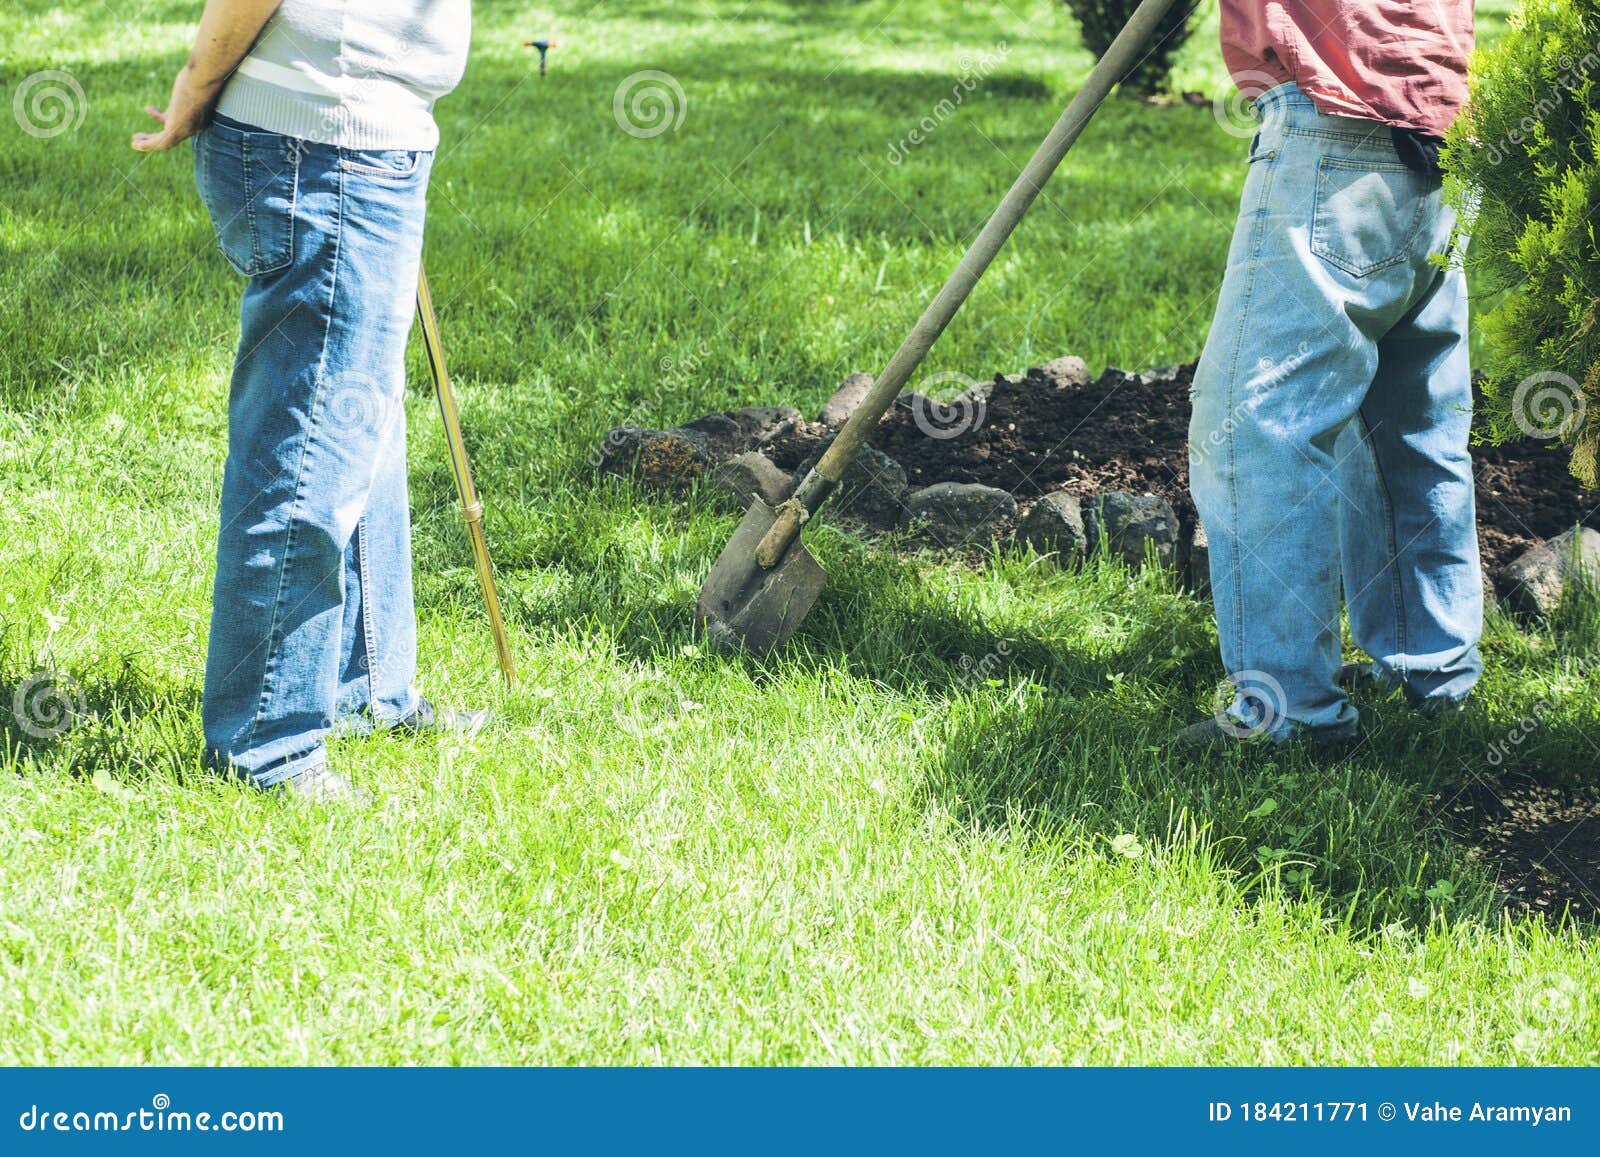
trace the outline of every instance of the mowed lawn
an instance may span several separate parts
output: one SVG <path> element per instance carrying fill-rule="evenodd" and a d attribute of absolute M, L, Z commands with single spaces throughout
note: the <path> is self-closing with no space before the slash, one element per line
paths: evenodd
<path fill-rule="evenodd" d="M 1060 3 L 706 1 L 636 6 L 478 2 L 472 67 L 441 111 L 427 256 L 523 675 L 513 692 L 500 687 L 419 348 L 412 349 L 411 447 L 424 690 L 442 702 L 493 705 L 499 721 L 469 745 L 379 737 L 336 742 L 336 764 L 376 798 L 366 810 L 316 808 L 256 795 L 201 771 L 199 707 L 226 391 L 239 293 L 192 190 L 190 152 L 141 159 L 125 143 L 187 52 L 199 3 L 152 0 L 117 21 L 105 5 L 9 0 L 0 29 L 0 678 L 0 1063 L 764 1062 L 1589 1063 L 1600 1061 L 1600 960 L 1592 926 L 1507 916 L 1495 902 L 1496 864 L 1470 860 L 1442 806 L 1483 777 L 1518 772 L 1573 786 L 1595 785 L 1600 702 L 1593 627 L 1543 631 L 1493 618 L 1484 690 L 1462 715 L 1433 723 L 1363 697 L 1369 739 L 1348 762 L 1321 768 L 1300 754 L 1184 760 L 1161 747 L 1166 732 L 1209 712 L 1220 671 L 1207 609 L 1165 576 L 1096 563 L 1070 574 L 1018 553 L 962 561 L 865 547 L 824 523 L 809 533 L 833 580 L 798 641 L 765 662 L 704 649 L 691 619 L 695 591 L 736 520 L 708 491 L 668 500 L 596 476 L 592 452 L 611 425 L 665 425 L 746 403 L 817 407 L 846 372 L 879 368 L 1091 64 Z M 1068 353 L 1130 369 L 1194 358 L 1208 326 L 1243 174 L 1242 145 L 1205 107 L 1153 107 L 1111 102 L 924 368 L 983 377 Z M 9 116 L 19 85 L 40 70 L 63 70 L 85 95 L 66 132 L 34 137 Z M 649 69 L 673 78 L 676 128 L 642 138 L 619 128 L 613 103 L 626 78 Z M 1212 15 L 1179 65 L 1181 86 L 1225 95 Z M 83 708 L 66 732 L 24 724 L 9 707 L 57 687 Z M 948 118 L 934 111 L 964 75 L 983 77 Z M 557 37 L 547 80 L 521 38 Z M 925 116 L 927 141 L 890 157 Z"/>

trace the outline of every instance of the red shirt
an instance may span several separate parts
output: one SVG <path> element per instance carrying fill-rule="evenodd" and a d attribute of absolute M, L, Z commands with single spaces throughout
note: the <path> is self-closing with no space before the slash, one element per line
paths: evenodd
<path fill-rule="evenodd" d="M 1368 120 L 1436 136 L 1443 135 L 1467 99 L 1467 66 L 1474 44 L 1473 0 L 1245 0 L 1221 0 L 1221 46 L 1224 60 L 1239 90 L 1251 96 L 1283 82 L 1294 81 L 1322 113 Z"/>

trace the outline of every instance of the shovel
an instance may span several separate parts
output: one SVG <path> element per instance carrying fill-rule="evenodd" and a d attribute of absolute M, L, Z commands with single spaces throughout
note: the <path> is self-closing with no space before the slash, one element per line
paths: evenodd
<path fill-rule="evenodd" d="M 827 450 L 788 499 L 775 508 L 756 496 L 734 535 L 713 566 L 701 590 L 695 610 L 712 642 L 741 647 L 762 655 L 795 634 L 826 583 L 826 573 L 800 540 L 800 530 L 837 488 L 872 431 L 970 293 L 1114 85 L 1131 70 L 1175 0 L 1144 0 L 1107 50 L 947 280 Z"/>

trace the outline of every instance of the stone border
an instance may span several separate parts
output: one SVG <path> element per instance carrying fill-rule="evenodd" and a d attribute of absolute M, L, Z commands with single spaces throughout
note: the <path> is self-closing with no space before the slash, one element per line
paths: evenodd
<path fill-rule="evenodd" d="M 881 451 L 869 445 L 848 472 L 831 507 L 857 531 L 869 535 L 898 531 L 912 547 L 960 550 L 1014 541 L 1069 566 L 1102 550 L 1137 569 L 1150 560 L 1177 570 L 1189 590 L 1209 596 L 1209 553 L 1204 530 L 1197 525 L 1186 533 L 1169 501 L 1157 495 L 1107 490 L 1086 502 L 1062 489 L 1021 501 L 1013 493 L 983 484 L 941 481 L 912 490 L 905 469 Z M 743 510 L 757 495 L 772 506 L 784 500 L 861 401 L 874 379 L 856 372 L 845 379 L 810 423 L 792 406 L 760 406 L 710 414 L 667 430 L 622 426 L 607 432 L 598 457 L 601 472 L 633 478 L 650 489 L 677 493 L 704 479 Z M 1575 575 L 1600 579 L 1600 531 L 1576 527 L 1526 551 L 1485 583 L 1486 595 L 1523 614 L 1546 617 L 1556 613 Z M 792 476 L 763 452 L 777 439 L 813 428 L 819 449 Z M 1077 358 L 1067 356 L 1028 373 L 1087 379 L 1087 367 Z M 1169 375 L 1171 368 L 1146 371 L 1149 376 Z M 907 402 L 932 404 L 910 393 Z"/>

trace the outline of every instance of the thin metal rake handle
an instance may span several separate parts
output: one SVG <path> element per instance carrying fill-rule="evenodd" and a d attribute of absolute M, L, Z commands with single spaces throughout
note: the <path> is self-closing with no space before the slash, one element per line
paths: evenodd
<path fill-rule="evenodd" d="M 475 485 L 465 446 L 456 403 L 445 361 L 443 349 L 425 270 L 419 266 L 417 304 L 426 352 L 434 382 L 436 397 L 443 424 L 463 519 L 466 523 L 475 567 L 490 623 L 501 671 L 508 686 L 515 683 L 516 670 L 502 613 L 483 525 L 483 507 Z"/>

